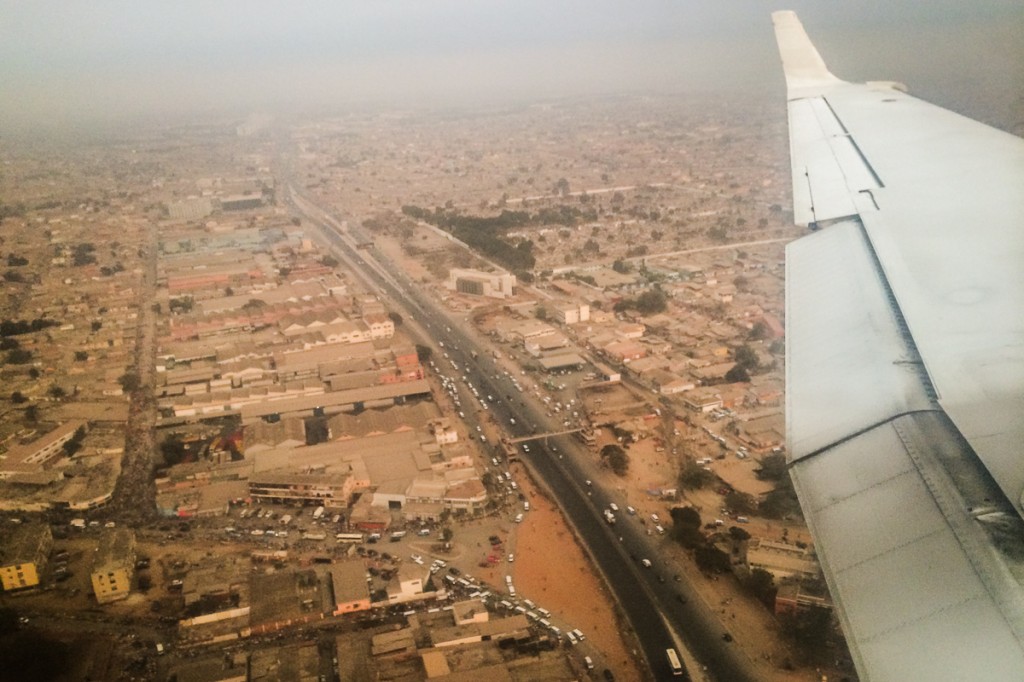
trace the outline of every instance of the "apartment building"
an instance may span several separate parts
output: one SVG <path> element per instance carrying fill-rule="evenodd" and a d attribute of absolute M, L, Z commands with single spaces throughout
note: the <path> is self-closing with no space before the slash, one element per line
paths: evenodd
<path fill-rule="evenodd" d="M 34 587 L 39 584 L 52 546 L 52 535 L 49 525 L 32 524 L 19 527 L 10 539 L 2 544 L 0 551 L 0 584 L 5 592 Z"/>
<path fill-rule="evenodd" d="M 136 559 L 136 541 L 134 532 L 128 529 L 120 528 L 111 530 L 103 535 L 96 550 L 93 568 L 91 575 L 91 583 L 97 603 L 104 604 L 125 598 L 130 594 Z"/>

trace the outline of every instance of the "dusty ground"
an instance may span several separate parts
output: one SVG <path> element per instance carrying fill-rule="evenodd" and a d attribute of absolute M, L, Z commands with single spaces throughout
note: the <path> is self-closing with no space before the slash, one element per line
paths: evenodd
<path fill-rule="evenodd" d="M 514 537 L 516 560 L 510 567 L 517 591 L 552 612 L 557 622 L 562 621 L 584 632 L 591 647 L 586 653 L 592 656 L 599 670 L 603 666 L 612 669 L 616 680 L 641 680 L 642 676 L 623 639 L 611 597 L 567 526 L 561 514 L 550 500 L 529 484 L 525 486 L 531 507 L 522 524 L 518 524 Z M 601 599 L 589 598 L 583 599 L 580 595 L 602 595 Z M 525 480 L 525 476 L 517 475 L 517 480 Z"/>

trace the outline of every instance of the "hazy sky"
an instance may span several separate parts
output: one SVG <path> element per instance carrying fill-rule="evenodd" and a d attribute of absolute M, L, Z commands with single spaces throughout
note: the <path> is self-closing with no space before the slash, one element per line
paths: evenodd
<path fill-rule="evenodd" d="M 57 126 L 140 114 L 305 109 L 354 103 L 441 106 L 595 93 L 692 91 L 720 88 L 746 88 L 759 94 L 782 91 L 782 79 L 769 16 L 774 8 L 796 9 L 835 74 L 851 80 L 892 79 L 908 82 L 913 93 L 1009 127 L 1024 116 L 1024 4 L 1019 0 L 857 0 L 802 0 L 777 4 L 754 0 L 354 0 L 275 2 L 264 0 L 141 0 L 118 2 L 99 0 L 0 0 L 0 132 L 25 125 Z"/>

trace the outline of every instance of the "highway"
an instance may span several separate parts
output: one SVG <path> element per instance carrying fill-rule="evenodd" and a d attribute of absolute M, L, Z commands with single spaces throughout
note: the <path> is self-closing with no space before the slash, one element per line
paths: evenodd
<path fill-rule="evenodd" d="M 673 676 L 665 653 L 667 648 L 688 649 L 718 680 L 757 680 L 752 662 L 725 641 L 717 616 L 692 590 L 682 575 L 676 581 L 672 568 L 661 559 L 657 546 L 666 536 L 650 536 L 637 519 L 621 511 L 614 527 L 606 523 L 601 511 L 617 499 L 590 482 L 594 465 L 591 454 L 570 436 L 560 435 L 538 443 L 519 455 L 558 504 L 588 550 L 635 633 L 654 679 L 690 679 L 689 675 Z M 341 223 L 293 190 L 289 193 L 292 205 L 309 223 L 316 225 L 341 258 L 396 310 L 402 314 L 407 326 L 428 345 L 444 348 L 433 356 L 442 374 L 447 371 L 444 365 L 453 361 L 459 366 L 452 376 L 466 374 L 482 396 L 493 395 L 495 402 L 474 410 L 471 401 L 465 403 L 471 427 L 487 410 L 498 426 L 515 438 L 538 432 L 562 430 L 562 424 L 552 424 L 526 391 L 521 393 L 490 356 L 490 351 L 402 273 L 396 273 L 381 265 L 369 252 L 359 251 L 343 232 Z M 641 565 L 642 558 L 652 562 L 650 569 Z M 465 401 L 474 399 L 462 391 Z M 712 678 L 707 672 L 697 678 Z"/>

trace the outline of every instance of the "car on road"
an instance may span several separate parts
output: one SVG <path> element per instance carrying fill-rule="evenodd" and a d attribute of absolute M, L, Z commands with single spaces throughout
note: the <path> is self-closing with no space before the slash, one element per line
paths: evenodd
<path fill-rule="evenodd" d="M 636 514 L 636 510 L 635 508 L 631 506 L 627 506 L 627 513 L 631 515 L 635 515 Z"/>
<path fill-rule="evenodd" d="M 515 559 L 515 555 L 513 553 L 509 553 L 511 554 L 508 554 L 507 560 L 509 563 L 513 563 Z"/>
<path fill-rule="evenodd" d="M 614 512 L 619 512 L 619 508 L 617 504 L 613 502 L 612 501 L 609 505 L 610 510 Z"/>
<path fill-rule="evenodd" d="M 651 568 L 652 564 L 650 560 L 646 558 L 641 559 L 641 564 L 646 568 Z"/>

